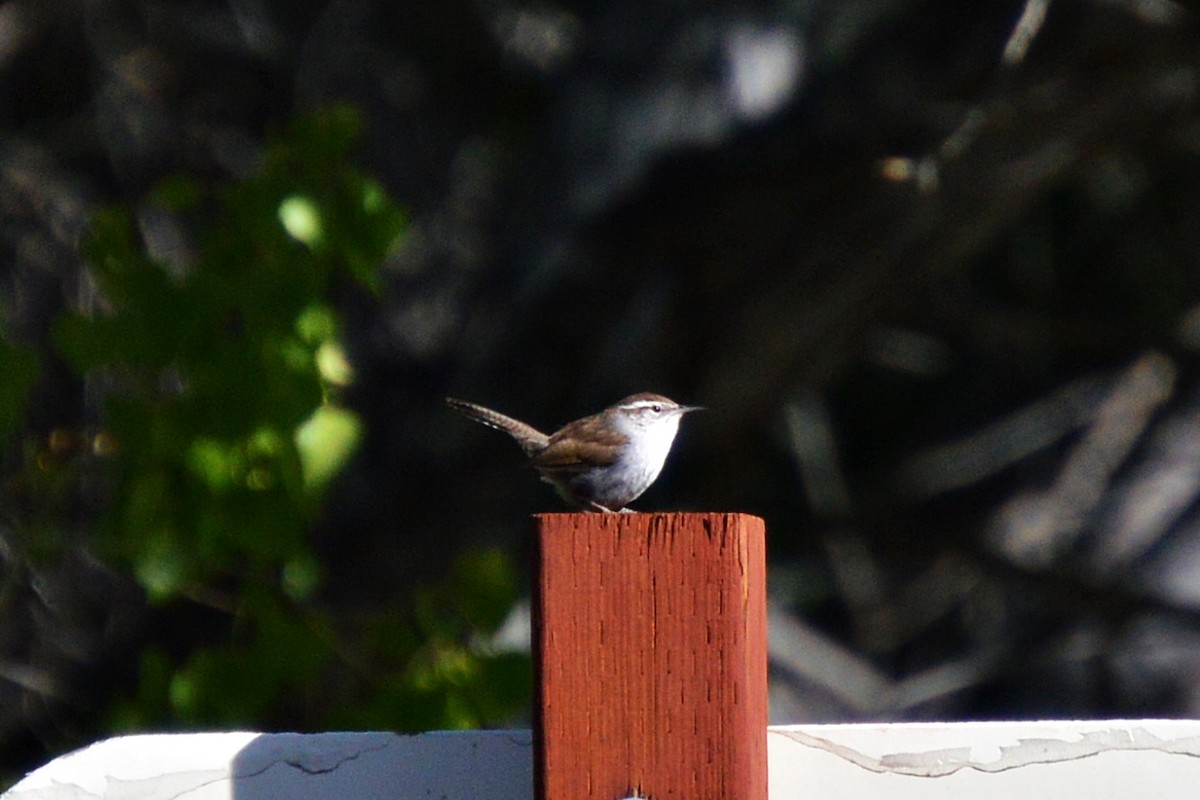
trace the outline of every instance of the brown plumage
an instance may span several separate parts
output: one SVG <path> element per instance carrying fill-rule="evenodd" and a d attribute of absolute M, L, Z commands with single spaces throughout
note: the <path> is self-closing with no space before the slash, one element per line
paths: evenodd
<path fill-rule="evenodd" d="M 608 512 L 623 510 L 626 504 L 642 494 L 658 476 L 674 438 L 682 415 L 696 409 L 680 405 L 660 395 L 640 393 L 628 397 L 599 413 L 571 422 L 549 436 L 525 423 L 483 406 L 453 398 L 446 398 L 449 405 L 473 420 L 506 433 L 516 440 L 544 481 L 551 483 L 564 500 L 588 510 Z"/>

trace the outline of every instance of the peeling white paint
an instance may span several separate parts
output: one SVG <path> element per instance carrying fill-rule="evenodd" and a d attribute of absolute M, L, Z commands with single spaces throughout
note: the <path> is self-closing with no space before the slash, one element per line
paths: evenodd
<path fill-rule="evenodd" d="M 1032 722 L 798 726 L 772 728 L 768 737 L 771 799 L 811 797 L 827 798 L 885 796 L 893 800 L 948 797 L 1045 799 L 1078 796 L 1096 800 L 1137 797 L 1194 798 L 1200 779 L 1200 723 L 1191 721 L 1143 721 Z"/>
<path fill-rule="evenodd" d="M 128 736 L 107 740 L 53 761 L 32 773 L 2 796 L 2 800 L 306 800 L 430 800 L 478 800 L 529 800 L 532 783 L 532 743 L 529 731 L 438 732 L 416 735 L 385 733 L 268 734 L 234 733 Z"/>

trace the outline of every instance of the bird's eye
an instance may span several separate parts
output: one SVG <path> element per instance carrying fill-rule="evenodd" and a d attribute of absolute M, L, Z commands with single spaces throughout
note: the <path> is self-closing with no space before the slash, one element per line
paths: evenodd
<path fill-rule="evenodd" d="M 661 405 L 656 404 L 651 406 L 652 411 L 657 414 L 662 412 L 662 408 Z"/>

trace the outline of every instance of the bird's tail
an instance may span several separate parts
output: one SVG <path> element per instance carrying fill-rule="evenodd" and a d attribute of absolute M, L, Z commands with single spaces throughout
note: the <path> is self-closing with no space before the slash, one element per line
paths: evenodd
<path fill-rule="evenodd" d="M 545 448 L 550 440 L 547 435 L 525 423 L 488 408 L 462 400 L 447 397 L 446 401 L 450 406 L 474 421 L 509 434 L 521 447 L 527 455 L 531 456 Z"/>

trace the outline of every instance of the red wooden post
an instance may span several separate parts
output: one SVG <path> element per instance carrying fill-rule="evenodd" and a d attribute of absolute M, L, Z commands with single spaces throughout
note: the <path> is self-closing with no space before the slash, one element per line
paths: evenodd
<path fill-rule="evenodd" d="M 538 560 L 535 582 L 534 651 L 537 686 L 535 733 L 535 795 L 538 800 L 616 800 L 634 795 L 655 800 L 766 800 L 766 736 L 767 714 L 764 524 L 760 518 L 741 514 L 578 514 L 544 514 L 535 518 Z"/>

